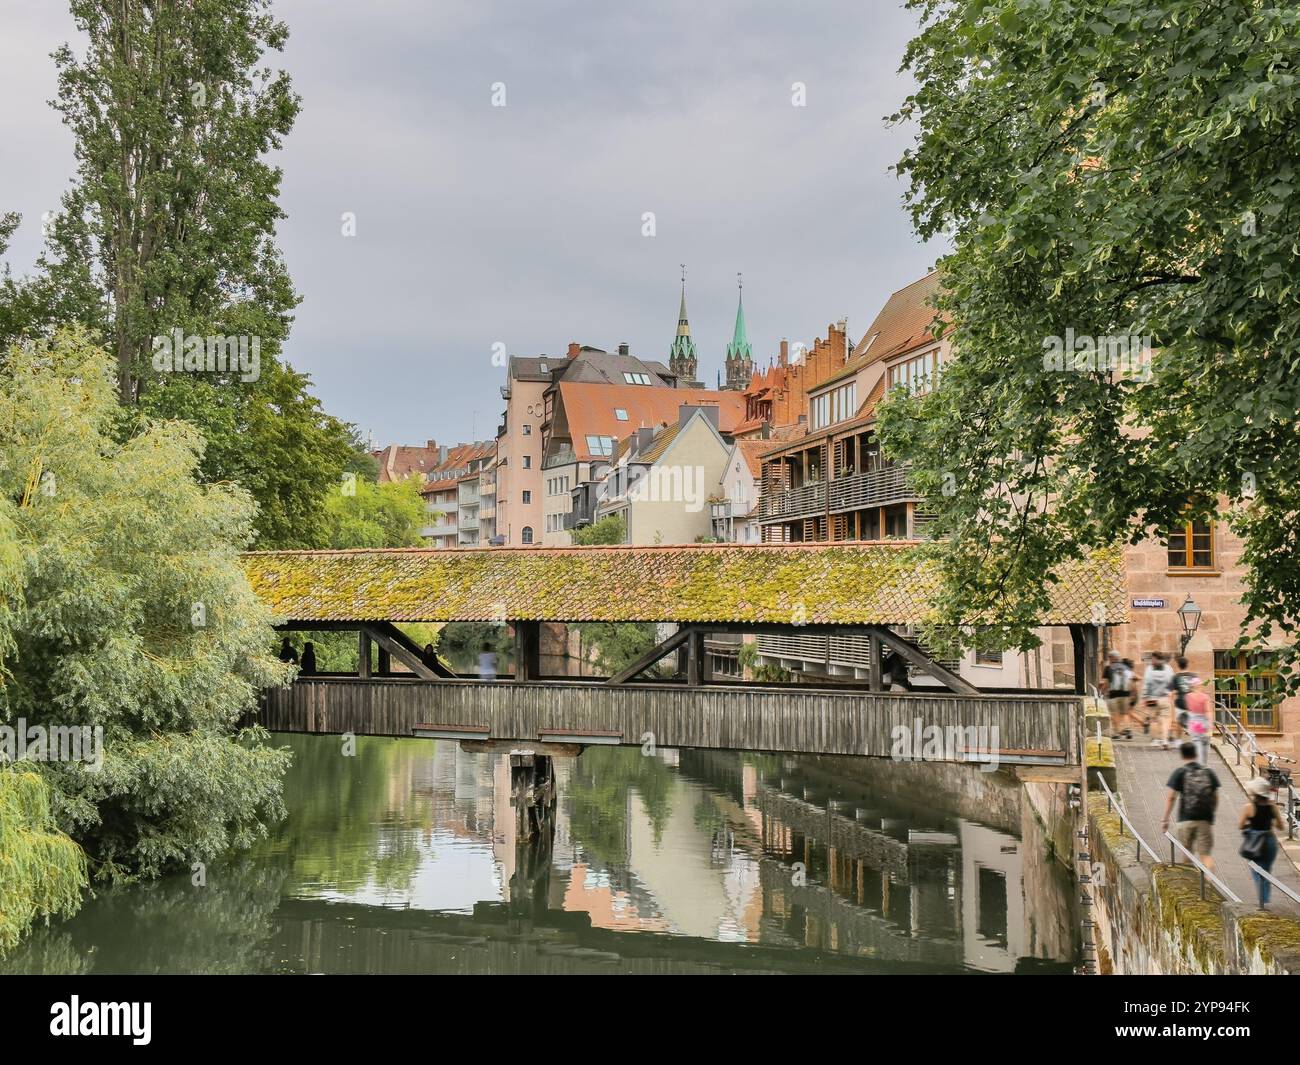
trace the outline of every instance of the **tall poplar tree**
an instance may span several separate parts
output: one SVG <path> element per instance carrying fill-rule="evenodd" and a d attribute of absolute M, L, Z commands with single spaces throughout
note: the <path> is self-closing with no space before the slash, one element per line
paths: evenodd
<path fill-rule="evenodd" d="M 54 51 L 59 87 L 54 106 L 75 137 L 77 172 L 50 231 L 37 275 L 23 294 L 39 327 L 79 322 L 96 330 L 115 358 L 118 399 L 141 417 L 185 418 L 200 427 L 207 440 L 201 473 L 209 481 L 235 480 L 249 488 L 260 506 L 257 524 L 263 546 L 313 546 L 324 536 L 323 500 L 350 458 L 348 427 L 325 413 L 309 391 L 309 380 L 279 359 L 298 299 L 275 240 L 281 172 L 267 157 L 281 146 L 300 108 L 287 73 L 262 65 L 267 54 L 283 50 L 288 28 L 272 16 L 267 0 L 71 0 L 71 10 L 86 47 L 63 46 Z M 155 337 L 257 337 L 260 363 L 255 381 L 237 372 L 159 373 L 154 366 Z"/>

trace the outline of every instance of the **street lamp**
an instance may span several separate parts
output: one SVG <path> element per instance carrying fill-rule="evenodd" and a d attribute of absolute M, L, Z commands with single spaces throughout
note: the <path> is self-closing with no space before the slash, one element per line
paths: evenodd
<path fill-rule="evenodd" d="M 1186 600 L 1177 610 L 1183 630 L 1183 634 L 1181 638 L 1180 654 L 1185 654 L 1186 648 L 1198 629 L 1202 615 L 1202 611 L 1189 594 Z"/>

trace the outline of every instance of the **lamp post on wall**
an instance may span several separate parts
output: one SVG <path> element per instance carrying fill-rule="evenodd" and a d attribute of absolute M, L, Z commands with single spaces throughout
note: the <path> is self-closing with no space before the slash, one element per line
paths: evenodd
<path fill-rule="evenodd" d="M 1202 615 L 1202 611 L 1189 594 L 1186 600 L 1177 610 L 1183 630 L 1180 647 L 1180 655 L 1184 654 L 1188 645 L 1198 629 Z"/>

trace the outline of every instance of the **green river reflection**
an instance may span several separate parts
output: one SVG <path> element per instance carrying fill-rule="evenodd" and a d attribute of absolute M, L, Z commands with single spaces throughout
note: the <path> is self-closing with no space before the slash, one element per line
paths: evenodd
<path fill-rule="evenodd" d="M 339 737 L 276 735 L 295 755 L 285 788 L 289 816 L 255 852 L 208 864 L 205 887 L 182 875 L 89 897 L 76 917 L 37 930 L 0 968 L 7 972 L 350 973 L 570 973 L 1068 971 L 1076 960 L 1078 919 L 1071 884 L 1012 787 L 971 771 L 971 790 L 897 780 L 898 766 L 865 760 L 666 750 L 644 757 L 637 748 L 595 748 L 556 763 L 558 790 L 553 839 L 517 844 L 507 755 L 463 752 L 454 742 L 360 738 L 354 757 L 343 757 Z M 979 821 L 961 816 L 977 801 Z"/>

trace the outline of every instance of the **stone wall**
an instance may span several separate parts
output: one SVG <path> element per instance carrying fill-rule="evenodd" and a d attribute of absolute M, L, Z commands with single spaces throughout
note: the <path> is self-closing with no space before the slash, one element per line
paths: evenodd
<path fill-rule="evenodd" d="M 1138 862 L 1135 842 L 1102 794 L 1089 795 L 1089 833 L 1094 865 L 1093 907 L 1099 971 L 1103 974 L 1197 975 L 1239 973 L 1284 975 L 1300 973 L 1300 921 L 1221 901 L 1211 887 L 1202 900 L 1199 873 L 1190 867 L 1151 863 L 1147 854 Z"/>

